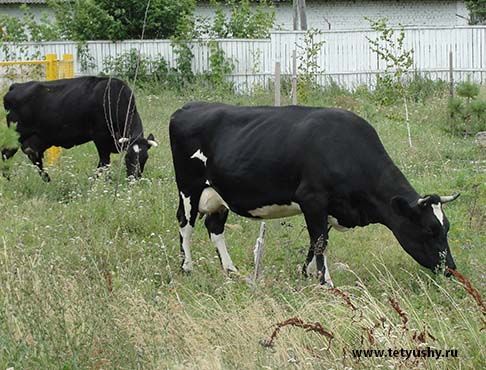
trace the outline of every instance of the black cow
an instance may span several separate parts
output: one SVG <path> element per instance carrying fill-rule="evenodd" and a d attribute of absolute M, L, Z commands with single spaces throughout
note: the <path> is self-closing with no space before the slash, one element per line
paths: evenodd
<path fill-rule="evenodd" d="M 325 254 L 328 236 L 328 224 L 340 230 L 379 222 L 388 227 L 394 234 L 406 252 L 422 265 L 436 272 L 442 261 L 448 268 L 456 269 L 447 241 L 449 223 L 442 210 L 442 204 L 454 200 L 457 196 L 440 197 L 436 195 L 419 196 L 387 154 L 373 127 L 363 119 L 349 111 L 295 106 L 279 107 L 245 107 L 205 103 L 189 103 L 172 115 L 170 123 L 170 139 L 179 197 L 179 207 L 177 213 L 180 229 L 183 271 L 191 271 L 190 239 L 198 213 L 206 215 L 205 224 L 212 240 L 216 245 L 224 270 L 236 271 L 226 248 L 223 233 L 229 209 L 242 216 L 253 218 L 278 218 L 303 213 L 310 237 L 311 246 L 302 272 L 307 273 L 311 261 L 315 260 L 320 281 L 332 286 Z"/>
<path fill-rule="evenodd" d="M 42 161 L 44 151 L 52 146 L 70 148 L 90 141 L 94 142 L 99 154 L 99 168 L 110 164 L 110 153 L 118 153 L 126 149 L 125 162 L 128 176 L 140 177 L 148 157 L 148 148 L 157 145 L 151 133 L 145 140 L 141 120 L 136 108 L 134 96 L 129 87 L 122 80 L 106 77 L 79 77 L 79 78 L 42 82 L 35 81 L 12 84 L 4 98 L 4 107 L 7 112 L 7 125 L 16 124 L 16 130 L 20 136 L 21 149 L 37 167 L 43 179 L 49 182 L 49 175 L 44 171 Z M 18 149 L 2 150 L 2 159 L 8 159 L 14 155 Z"/>

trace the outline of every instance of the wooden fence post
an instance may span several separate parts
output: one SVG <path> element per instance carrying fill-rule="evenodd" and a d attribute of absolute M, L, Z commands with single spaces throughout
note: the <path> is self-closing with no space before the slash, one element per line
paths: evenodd
<path fill-rule="evenodd" d="M 261 222 L 259 236 L 256 241 L 254 249 L 254 272 L 251 278 L 251 282 L 255 285 L 261 276 L 262 270 L 262 261 L 264 249 L 265 230 L 266 226 L 265 227 L 265 222 Z"/>
<path fill-rule="evenodd" d="M 453 63 L 453 53 L 451 49 L 449 52 L 449 70 L 450 88 L 450 97 L 452 98 L 454 95 L 454 82 Z"/>
<path fill-rule="evenodd" d="M 275 106 L 280 106 L 281 104 L 281 73 L 280 62 L 276 62 L 275 65 Z"/>
<path fill-rule="evenodd" d="M 297 65 L 296 54 L 296 50 L 293 50 L 292 57 L 292 74 L 291 89 L 292 105 L 297 105 Z"/>

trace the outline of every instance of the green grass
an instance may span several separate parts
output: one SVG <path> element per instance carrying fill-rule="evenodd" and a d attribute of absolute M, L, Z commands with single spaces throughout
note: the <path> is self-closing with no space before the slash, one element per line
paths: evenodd
<path fill-rule="evenodd" d="M 181 96 L 166 90 L 154 95 L 139 90 L 136 98 L 147 134 L 153 132 L 161 145 L 151 150 L 144 180 L 131 184 L 116 178 L 125 171 L 115 157 L 111 176 L 91 180 L 98 159 L 93 143 L 63 151 L 59 164 L 48 169 L 53 182 L 44 184 L 23 154 L 17 154 L 10 166 L 10 181 L 0 177 L 0 368 L 128 368 L 254 369 L 259 368 L 379 368 L 480 369 L 485 363 L 484 317 L 473 299 L 456 280 L 431 275 L 406 254 L 386 227 L 374 225 L 345 233 L 331 232 L 329 244 L 329 264 L 334 283 L 349 296 L 357 311 L 353 311 L 340 296 L 317 286 L 315 279 L 304 280 L 298 272 L 307 251 L 308 239 L 302 216 L 268 222 L 264 261 L 264 277 L 256 289 L 248 287 L 244 278 L 252 272 L 252 250 L 260 224 L 231 214 L 226 235 L 232 257 L 241 274 L 229 278 L 221 272 L 217 255 L 201 222 L 197 226 L 192 247 L 196 270 L 188 276 L 180 272 L 179 239 L 176 218 L 177 196 L 170 153 L 167 128 L 170 114 L 190 99 L 217 100 L 239 104 L 271 104 L 271 94 L 261 91 L 252 96 L 218 97 L 207 91 L 196 91 Z M 434 97 L 410 107 L 413 148 L 408 147 L 406 126 L 397 118 L 403 114 L 401 105 L 383 108 L 373 104 L 369 97 L 321 95 L 308 104 L 322 106 L 349 106 L 373 123 L 392 158 L 419 192 L 448 195 L 458 191 L 463 195 L 445 207 L 451 226 L 449 240 L 459 271 L 469 278 L 483 296 L 485 291 L 486 201 L 486 155 L 470 139 L 451 136 L 441 129 L 446 119 L 446 98 Z M 377 358 L 354 360 L 350 351 L 362 348 L 409 349 L 427 347 L 458 350 L 458 358 L 427 359 Z M 276 323 L 296 316 L 307 322 L 319 322 L 335 336 L 329 348 L 327 338 L 298 328 L 282 328 L 272 349 L 263 347 L 259 341 L 269 337 Z M 407 331 L 388 299 L 395 298 L 408 317 Z M 426 331 L 425 344 L 412 337 Z"/>

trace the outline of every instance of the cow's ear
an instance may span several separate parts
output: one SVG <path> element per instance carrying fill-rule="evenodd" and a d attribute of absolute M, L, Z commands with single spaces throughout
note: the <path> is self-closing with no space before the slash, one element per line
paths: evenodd
<path fill-rule="evenodd" d="M 391 204 L 392 208 L 395 212 L 396 213 L 400 215 L 408 218 L 412 218 L 414 215 L 414 209 L 406 199 L 400 196 L 396 196 L 391 199 Z"/>
<path fill-rule="evenodd" d="M 149 145 L 149 147 L 157 147 L 158 145 L 157 140 L 156 142 L 153 134 L 149 134 L 146 140 Z"/>

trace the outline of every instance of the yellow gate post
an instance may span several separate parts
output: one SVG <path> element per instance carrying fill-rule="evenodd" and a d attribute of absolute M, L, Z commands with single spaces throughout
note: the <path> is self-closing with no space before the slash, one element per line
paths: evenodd
<path fill-rule="evenodd" d="M 61 63 L 63 67 L 63 75 L 59 77 L 64 78 L 73 78 L 74 76 L 74 62 L 73 55 L 71 54 L 63 54 L 63 59 Z"/>
<path fill-rule="evenodd" d="M 59 63 L 57 59 L 57 54 L 46 54 L 45 59 L 47 63 L 46 66 L 46 80 L 54 80 L 58 79 L 59 73 Z M 46 154 L 46 164 L 49 166 L 56 164 L 59 160 L 61 152 L 61 148 L 54 146 L 47 149 Z"/>
<path fill-rule="evenodd" d="M 58 64 L 57 55 L 55 54 L 46 54 L 45 59 L 47 63 L 46 68 L 46 80 L 53 80 L 58 79 L 58 75 L 59 71 Z"/>

